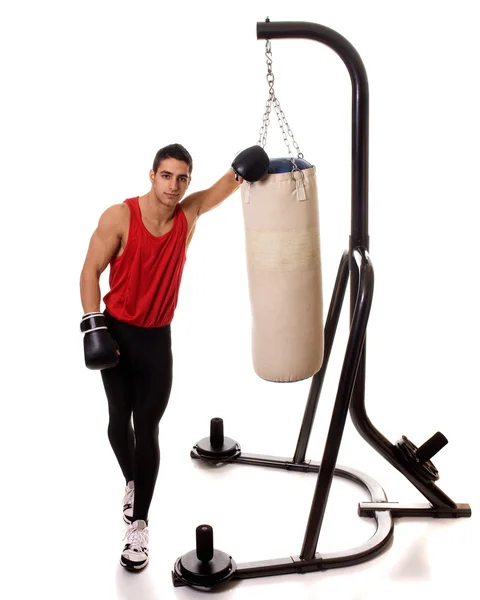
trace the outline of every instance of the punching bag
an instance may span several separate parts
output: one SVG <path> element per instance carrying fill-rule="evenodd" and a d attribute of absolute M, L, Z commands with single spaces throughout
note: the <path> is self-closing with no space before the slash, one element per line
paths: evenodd
<path fill-rule="evenodd" d="M 244 222 L 248 280 L 252 322 L 252 356 L 255 373 L 262 379 L 277 382 L 292 382 L 302 380 L 312 376 L 321 368 L 324 350 L 323 301 L 318 205 L 315 167 L 302 158 L 295 159 L 296 169 L 289 158 L 271 159 L 268 174 L 262 179 L 254 183 L 242 182 L 241 195 Z"/>

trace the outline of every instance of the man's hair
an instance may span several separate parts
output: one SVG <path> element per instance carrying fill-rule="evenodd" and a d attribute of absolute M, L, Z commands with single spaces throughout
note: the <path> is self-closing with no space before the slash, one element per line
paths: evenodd
<path fill-rule="evenodd" d="M 182 145 L 174 143 L 166 146 L 160 149 L 156 154 L 153 163 L 153 169 L 154 173 L 156 173 L 161 162 L 163 160 L 167 158 L 173 158 L 187 163 L 190 175 L 193 168 L 193 161 L 191 155 Z"/>

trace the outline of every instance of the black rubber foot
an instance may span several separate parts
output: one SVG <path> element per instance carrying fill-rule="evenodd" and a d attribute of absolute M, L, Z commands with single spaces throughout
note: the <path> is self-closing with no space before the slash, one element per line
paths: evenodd
<path fill-rule="evenodd" d="M 225 459 L 235 457 L 240 454 L 240 445 L 234 440 L 224 436 L 223 420 L 220 418 L 212 418 L 210 424 L 210 437 L 204 438 L 197 443 L 194 448 L 201 457 L 212 459 Z"/>
<path fill-rule="evenodd" d="M 213 544 L 213 530 L 211 526 L 203 524 L 197 527 L 196 532 L 196 549 L 189 552 L 184 555 L 177 560 L 174 567 L 174 575 L 185 585 L 210 588 L 214 586 L 228 581 L 233 578 L 237 567 L 231 556 L 223 552 L 214 549 Z"/>

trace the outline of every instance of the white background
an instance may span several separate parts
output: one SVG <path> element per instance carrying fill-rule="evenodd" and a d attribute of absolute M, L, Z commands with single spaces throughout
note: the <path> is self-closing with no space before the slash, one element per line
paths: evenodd
<path fill-rule="evenodd" d="M 475 2 L 414 1 L 248 2 L 58 1 L 17 2 L 0 10 L 1 81 L 2 333 L 2 433 L 0 437 L 4 526 L 0 543 L 2 598 L 128 599 L 195 598 L 200 592 L 172 586 L 170 572 L 177 557 L 194 548 L 194 528 L 205 521 L 214 527 L 215 546 L 242 562 L 300 554 L 316 476 L 234 465 L 214 471 L 189 459 L 190 446 L 208 434 L 210 417 L 223 417 L 226 435 L 237 439 L 245 452 L 293 456 L 310 381 L 281 385 L 260 381 L 252 369 L 250 320 L 240 192 L 200 220 L 189 253 L 173 330 L 174 382 L 170 403 L 160 426 L 162 464 L 150 514 L 151 563 L 137 578 L 121 570 L 123 481 L 107 439 L 107 411 L 100 375 L 84 368 L 79 277 L 91 233 L 105 207 L 148 190 L 148 172 L 157 149 L 171 142 L 183 143 L 194 156 L 192 191 L 204 189 L 224 174 L 236 152 L 257 142 L 267 94 L 264 42 L 256 39 L 257 21 L 312 21 L 335 29 L 354 45 L 366 65 L 370 88 L 370 252 L 375 270 L 375 292 L 367 339 L 367 409 L 373 422 L 392 443 L 405 434 L 418 445 L 440 430 L 450 442 L 433 460 L 441 474 L 439 486 L 456 501 L 472 504 L 471 520 L 400 520 L 395 526 L 395 541 L 389 552 L 363 565 L 335 571 L 243 581 L 217 593 L 219 598 L 405 598 L 450 598 L 466 584 L 478 592 L 476 520 L 478 441 L 478 260 L 478 25 Z M 317 166 L 325 303 L 327 307 L 341 254 L 347 248 L 350 224 L 350 79 L 342 61 L 328 48 L 309 40 L 273 40 L 272 45 L 276 92 L 305 158 Z M 317 551 L 349 549 L 373 535 L 373 523 L 355 515 L 358 502 L 367 499 L 361 489 L 335 478 Z M 391 501 L 423 501 L 419 492 L 362 440 L 348 420 L 338 462 L 377 478 Z M 346 342 L 348 308 L 346 303 L 306 458 L 320 461 Z M 276 121 L 272 120 L 266 149 L 272 157 L 286 154 Z M 107 293 L 107 271 L 102 278 L 102 294 Z"/>

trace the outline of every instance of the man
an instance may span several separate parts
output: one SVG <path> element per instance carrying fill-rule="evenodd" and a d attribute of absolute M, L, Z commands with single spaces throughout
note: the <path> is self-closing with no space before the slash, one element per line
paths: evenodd
<path fill-rule="evenodd" d="M 100 370 L 109 408 L 108 438 L 126 481 L 123 518 L 128 525 L 125 544 L 120 561 L 127 570 L 142 570 L 148 564 L 148 514 L 156 483 L 160 463 L 159 424 L 168 403 L 172 384 L 172 358 L 170 325 L 174 315 L 187 251 L 199 217 L 217 206 L 237 190 L 241 183 L 257 181 L 268 172 L 269 159 L 261 147 L 253 146 L 238 154 L 229 170 L 211 187 L 183 198 L 191 182 L 192 158 L 182 145 L 173 144 L 158 150 L 149 174 L 151 189 L 145 194 L 111 206 L 104 211 L 91 238 L 80 278 L 80 295 L 84 312 L 80 328 L 84 335 L 85 364 L 88 368 Z M 109 291 L 104 297 L 105 311 L 100 313 L 101 292 L 98 279 L 110 264 Z"/>

